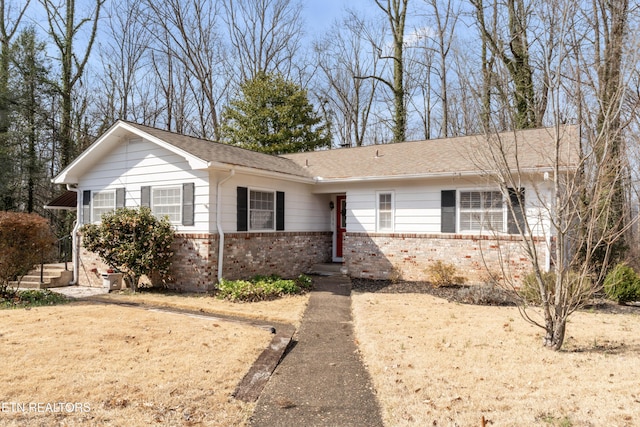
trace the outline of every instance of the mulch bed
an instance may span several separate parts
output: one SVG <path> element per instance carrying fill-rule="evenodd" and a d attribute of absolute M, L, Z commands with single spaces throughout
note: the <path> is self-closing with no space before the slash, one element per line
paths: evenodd
<path fill-rule="evenodd" d="M 473 285 L 460 285 L 436 287 L 425 281 L 395 281 L 352 278 L 352 290 L 359 292 L 384 293 L 392 293 L 396 294 L 407 293 L 418 293 L 427 294 L 453 302 L 465 304 L 497 306 L 516 306 L 516 301 L 512 292 L 496 287 Z M 618 314 L 640 314 L 640 303 L 625 305 L 620 305 L 614 302 L 598 296 L 592 302 L 585 306 L 582 310 Z"/>

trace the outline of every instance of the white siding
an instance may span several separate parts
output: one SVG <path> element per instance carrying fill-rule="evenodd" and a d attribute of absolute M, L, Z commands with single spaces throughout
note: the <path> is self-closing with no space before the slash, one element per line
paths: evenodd
<path fill-rule="evenodd" d="M 237 231 L 237 187 L 245 187 L 256 190 L 267 191 L 281 191 L 285 193 L 285 232 L 323 232 L 331 230 L 331 218 L 332 212 L 329 208 L 330 195 L 319 195 L 311 193 L 312 189 L 310 184 L 293 182 L 272 178 L 259 177 L 238 173 L 222 185 L 222 217 L 223 231 L 227 233 Z"/>
<path fill-rule="evenodd" d="M 376 232 L 376 194 L 385 191 L 393 192 L 395 209 L 394 216 L 395 223 L 394 228 L 394 233 L 440 233 L 441 219 L 441 190 L 497 189 L 497 186 L 488 185 L 486 180 L 473 181 L 469 179 L 459 180 L 448 180 L 410 181 L 404 183 L 397 181 L 390 183 L 373 183 L 353 184 L 351 188 L 347 190 L 347 232 L 365 232 L 372 233 Z M 536 186 L 530 181 L 523 184 L 525 188 L 525 210 L 535 235 L 544 235 L 545 230 L 549 230 L 549 223 L 546 208 L 551 190 L 547 184 L 539 181 Z"/>
<path fill-rule="evenodd" d="M 79 180 L 79 191 L 88 190 L 97 191 L 107 189 L 126 188 L 125 206 L 130 207 L 140 207 L 141 186 L 159 186 L 180 185 L 191 182 L 195 184 L 195 205 L 194 226 L 184 226 L 175 223 L 176 230 L 180 232 L 199 233 L 211 231 L 209 218 L 210 196 L 207 171 L 192 170 L 185 159 L 145 140 L 138 139 L 123 142 L 114 150 Z"/>

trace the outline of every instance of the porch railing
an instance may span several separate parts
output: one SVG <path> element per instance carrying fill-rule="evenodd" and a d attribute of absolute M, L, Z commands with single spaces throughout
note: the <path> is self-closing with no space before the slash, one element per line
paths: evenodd
<path fill-rule="evenodd" d="M 63 263 L 67 272 L 68 268 L 68 262 L 70 262 L 72 257 L 72 235 L 68 235 L 56 240 L 52 253 L 46 254 L 45 251 L 41 251 L 40 279 L 40 283 L 44 283 L 44 266 L 48 257 L 48 262 Z"/>

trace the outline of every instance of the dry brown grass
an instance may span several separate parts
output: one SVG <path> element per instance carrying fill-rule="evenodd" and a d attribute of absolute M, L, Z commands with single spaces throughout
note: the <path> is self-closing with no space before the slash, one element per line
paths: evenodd
<path fill-rule="evenodd" d="M 486 307 L 455 304 L 429 295 L 356 293 L 352 298 L 356 335 L 365 361 L 372 376 L 383 411 L 385 424 L 391 426 L 480 426 L 483 415 L 489 426 L 634 426 L 640 421 L 640 316 L 629 314 L 620 315 L 585 312 L 576 313 L 570 320 L 564 352 L 554 352 L 543 348 L 541 330 L 526 323 L 513 307 Z"/>
<path fill-rule="evenodd" d="M 120 293 L 112 293 L 100 297 L 116 301 L 143 303 L 168 307 L 174 307 L 184 309 L 197 310 L 224 315 L 235 316 L 251 319 L 292 324 L 298 327 L 309 299 L 309 294 L 286 296 L 275 300 L 246 303 L 235 303 L 218 299 L 208 295 L 198 294 L 177 294 L 149 293 L 141 292 L 134 294 L 124 292 Z"/>
<path fill-rule="evenodd" d="M 229 395 L 271 338 L 267 331 L 242 324 L 150 311 L 137 308 L 85 303 L 74 303 L 62 306 L 0 311 L 0 361 L 0 425 L 72 426 L 77 425 L 105 426 L 190 425 L 225 426 L 245 424 L 255 405 L 238 402 Z M 11 404 L 55 404 L 59 402 L 80 403 L 84 410 L 68 413 L 58 405 L 56 413 L 23 412 Z M 48 410 L 45 405 L 36 410 Z"/>

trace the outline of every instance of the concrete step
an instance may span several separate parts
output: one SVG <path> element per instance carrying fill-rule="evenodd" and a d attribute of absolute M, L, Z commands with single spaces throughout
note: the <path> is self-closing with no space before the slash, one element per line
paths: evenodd
<path fill-rule="evenodd" d="M 64 269 L 64 264 L 49 264 L 44 266 L 41 283 L 40 267 L 35 268 L 22 278 L 21 282 L 10 282 L 9 286 L 14 287 L 18 287 L 24 289 L 44 289 L 54 287 L 68 286 L 73 279 L 73 271 Z"/>
<path fill-rule="evenodd" d="M 344 269 L 342 263 L 323 263 L 321 264 L 317 264 L 313 266 L 309 272 L 309 274 L 324 276 L 334 276 L 346 274 L 346 269 Z"/>

